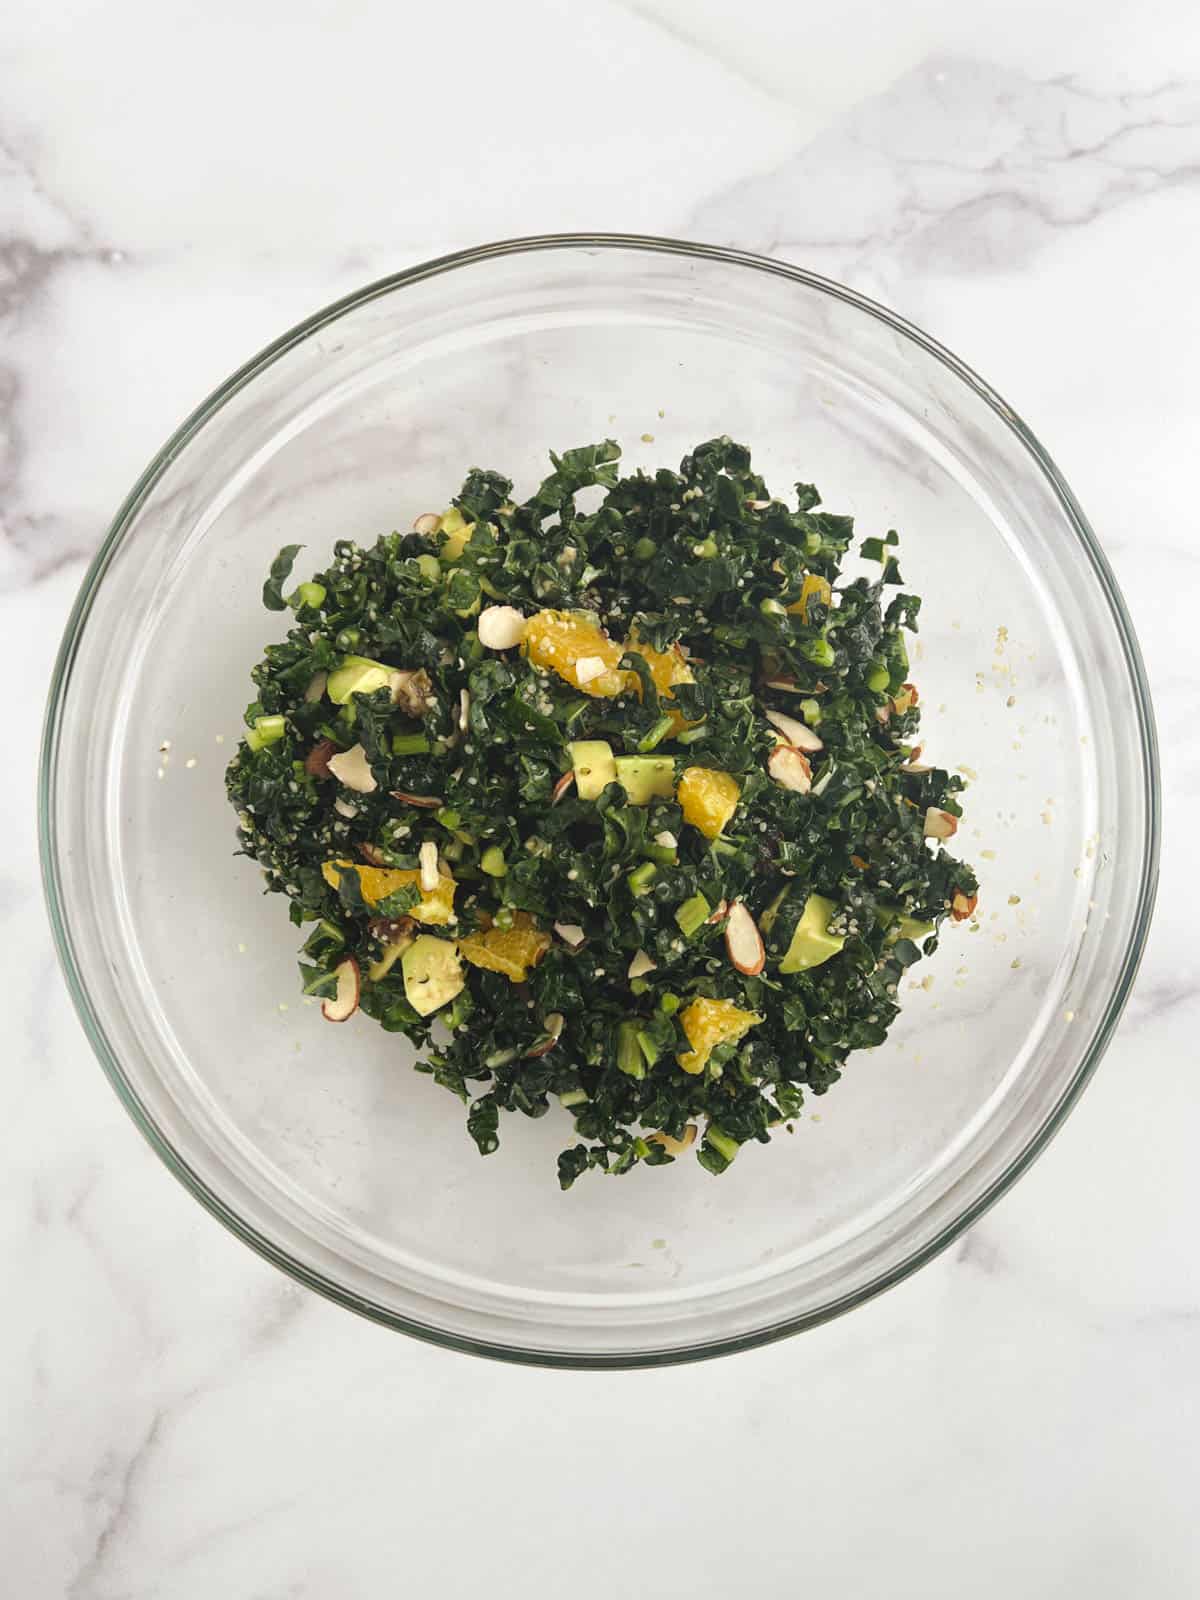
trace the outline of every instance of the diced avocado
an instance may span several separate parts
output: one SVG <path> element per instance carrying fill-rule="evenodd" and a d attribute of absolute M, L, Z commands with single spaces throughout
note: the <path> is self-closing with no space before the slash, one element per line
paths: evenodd
<path fill-rule="evenodd" d="M 464 978 L 455 942 L 428 935 L 419 935 L 403 953 L 401 959 L 406 998 L 421 1016 L 430 1015 L 455 998 L 464 989 Z"/>
<path fill-rule="evenodd" d="M 493 877 L 500 878 L 504 877 L 508 870 L 503 849 L 497 846 L 490 846 L 484 850 L 480 858 L 480 866 L 483 872 Z"/>
<path fill-rule="evenodd" d="M 373 659 L 348 654 L 343 660 L 341 666 L 329 674 L 325 691 L 333 703 L 341 705 L 348 704 L 354 694 L 369 695 L 390 684 L 395 670 Z"/>
<path fill-rule="evenodd" d="M 690 939 L 707 920 L 711 913 L 711 907 L 705 896 L 698 891 L 679 905 L 675 912 L 675 920 L 686 938 Z"/>
<path fill-rule="evenodd" d="M 606 741 L 574 741 L 568 747 L 576 781 L 576 790 L 579 798 L 586 800 L 596 800 L 607 784 L 617 780 L 617 768 L 611 747 Z"/>
<path fill-rule="evenodd" d="M 464 548 L 474 535 L 476 524 L 467 522 L 457 507 L 450 507 L 442 516 L 439 530 L 443 537 L 443 542 L 438 551 L 439 558 L 444 563 L 454 563 L 461 559 Z M 487 522 L 486 528 L 494 539 L 497 531 L 493 524 Z"/>
<path fill-rule="evenodd" d="M 615 759 L 615 778 L 625 789 L 631 804 L 645 805 L 657 798 L 670 799 L 674 797 L 674 780 L 675 764 L 673 758 L 644 755 L 636 756 L 622 756 Z"/>
<path fill-rule="evenodd" d="M 450 507 L 442 514 L 439 531 L 444 537 L 439 551 L 440 559 L 444 562 L 455 562 L 461 558 L 462 552 L 473 531 L 473 524 L 468 524 L 457 507 Z"/>
<path fill-rule="evenodd" d="M 819 894 L 810 894 L 786 953 L 778 966 L 781 974 L 806 970 L 818 966 L 839 952 L 845 943 L 845 938 L 828 933 L 828 925 L 837 908 L 833 901 Z"/>
<path fill-rule="evenodd" d="M 924 939 L 936 931 L 935 923 L 922 921 L 904 914 L 894 905 L 881 904 L 876 906 L 875 915 L 877 924 L 882 928 L 895 928 L 895 938 L 906 938 L 914 941 Z"/>

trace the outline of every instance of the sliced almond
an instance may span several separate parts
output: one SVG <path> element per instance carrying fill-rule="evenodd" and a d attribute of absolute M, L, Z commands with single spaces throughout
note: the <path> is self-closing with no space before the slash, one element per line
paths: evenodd
<path fill-rule="evenodd" d="M 563 941 L 572 948 L 579 948 L 586 942 L 586 936 L 582 926 L 557 922 L 553 924 L 554 930 Z"/>
<path fill-rule="evenodd" d="M 961 891 L 955 891 L 952 897 L 951 906 L 951 916 L 954 921 L 963 921 L 973 915 L 978 904 L 979 897 L 977 893 L 969 896 Z"/>
<path fill-rule="evenodd" d="M 437 796 L 421 795 L 404 791 L 391 791 L 392 798 L 417 808 L 436 809 L 442 806 L 443 800 Z"/>
<path fill-rule="evenodd" d="M 772 779 L 782 787 L 800 793 L 807 793 L 812 787 L 811 765 L 803 752 L 789 745 L 780 744 L 771 754 L 767 762 L 768 771 Z"/>
<path fill-rule="evenodd" d="M 608 669 L 603 659 L 598 656 L 585 656 L 577 659 L 575 663 L 575 673 L 577 684 L 582 686 L 602 676 Z"/>
<path fill-rule="evenodd" d="M 561 800 L 575 784 L 576 776 L 573 769 L 561 775 L 554 786 L 551 798 L 551 805 L 557 805 Z"/>
<path fill-rule="evenodd" d="M 328 673 L 324 671 L 317 671 L 310 680 L 305 691 L 304 698 L 307 703 L 313 703 L 320 700 L 325 693 L 328 677 Z"/>
<path fill-rule="evenodd" d="M 737 900 L 730 908 L 725 930 L 725 940 L 728 956 L 734 967 L 744 975 L 755 975 L 761 972 L 765 964 L 765 948 L 757 925 L 743 902 Z"/>
<path fill-rule="evenodd" d="M 767 719 L 784 737 L 785 742 L 794 748 L 802 751 L 815 752 L 824 748 L 823 742 L 806 724 L 773 709 L 768 709 L 765 714 Z"/>
<path fill-rule="evenodd" d="M 631 980 L 641 977 L 657 968 L 656 962 L 643 950 L 639 949 L 631 960 L 626 974 Z"/>
<path fill-rule="evenodd" d="M 360 973 L 357 961 L 349 956 L 336 967 L 337 989 L 335 996 L 322 1002 L 322 1014 L 326 1020 L 339 1023 L 347 1020 L 358 1010 L 360 989 Z"/>
<path fill-rule="evenodd" d="M 784 693 L 802 695 L 808 692 L 797 684 L 794 679 L 774 678 L 765 681 L 765 687 Z"/>
<path fill-rule="evenodd" d="M 544 1036 L 532 1047 L 524 1053 L 526 1059 L 537 1059 L 543 1057 L 554 1047 L 562 1033 L 565 1019 L 561 1013 L 553 1012 L 543 1018 Z"/>
<path fill-rule="evenodd" d="M 327 762 L 328 771 L 345 787 L 359 793 L 372 793 L 378 786 L 370 767 L 366 752 L 361 744 L 356 744 L 346 751 L 329 758 Z"/>
<path fill-rule="evenodd" d="M 357 847 L 359 855 L 369 864 L 378 867 L 387 867 L 387 861 L 377 846 L 368 842 L 360 842 Z"/>
<path fill-rule="evenodd" d="M 772 503 L 770 500 L 752 499 L 746 502 L 749 509 L 760 512 L 769 508 Z"/>
<path fill-rule="evenodd" d="M 666 849 L 676 849 L 678 845 L 678 841 L 676 835 L 668 830 L 663 830 L 654 836 L 654 843 Z"/>
<path fill-rule="evenodd" d="M 697 1135 L 697 1128 L 695 1124 L 686 1124 L 681 1138 L 677 1139 L 661 1131 L 652 1132 L 645 1135 L 647 1142 L 659 1143 L 671 1156 L 677 1156 L 686 1152 L 695 1142 Z"/>
<path fill-rule="evenodd" d="M 437 532 L 440 526 L 442 518 L 439 514 L 431 513 L 424 513 L 415 518 L 412 527 L 413 531 L 424 536 L 429 536 Z"/>
<path fill-rule="evenodd" d="M 926 811 L 923 829 L 925 837 L 944 840 L 953 836 L 957 832 L 958 820 L 953 814 L 939 808 L 929 807 Z"/>
<path fill-rule="evenodd" d="M 727 900 L 722 898 L 706 920 L 706 925 L 715 925 L 725 918 L 728 913 L 729 908 Z"/>
<path fill-rule="evenodd" d="M 337 753 L 337 745 L 331 740 L 326 738 L 319 741 L 309 752 L 305 760 L 305 770 L 309 775 L 320 778 L 328 778 L 331 774 L 329 766 L 329 759 Z"/>
<path fill-rule="evenodd" d="M 422 892 L 428 894 L 436 891 L 439 885 L 438 856 L 438 847 L 435 841 L 427 841 L 421 844 L 418 854 L 419 864 L 419 882 Z"/>
<path fill-rule="evenodd" d="M 488 607 L 482 611 L 478 619 L 477 632 L 480 643 L 487 648 L 495 650 L 508 650 L 518 645 L 524 636 L 526 620 L 523 614 L 512 606 L 501 605 Z"/>
<path fill-rule="evenodd" d="M 460 702 L 458 723 L 460 731 L 464 734 L 468 732 L 470 707 L 470 698 L 469 691 L 464 687 L 460 692 Z"/>
<path fill-rule="evenodd" d="M 334 801 L 334 809 L 337 814 L 347 820 L 351 820 L 358 816 L 358 807 L 353 803 L 340 796 Z"/>

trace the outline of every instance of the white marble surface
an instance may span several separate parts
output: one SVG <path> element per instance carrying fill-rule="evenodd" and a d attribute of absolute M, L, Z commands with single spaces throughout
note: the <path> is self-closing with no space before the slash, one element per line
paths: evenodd
<path fill-rule="evenodd" d="M 1200 1591 L 1200 1527 L 1193 1508 L 1200 1406 L 1195 899 L 1200 742 L 1194 719 L 1200 246 L 1200 16 L 1191 0 L 1134 7 L 1124 0 L 805 5 L 705 0 L 461 0 L 457 6 L 11 1 L 0 24 L 0 630 L 7 677 L 0 947 L 8 999 L 0 1178 L 0 1591 L 16 1600 L 303 1600 L 383 1595 L 652 1596 L 1191 1597 Z M 859 285 L 923 324 L 983 371 L 1047 439 L 1105 541 L 1140 629 L 1157 698 L 1167 798 L 1164 894 L 1140 985 L 1101 1073 L 1045 1159 L 952 1253 L 864 1310 L 796 1341 L 694 1370 L 579 1376 L 517 1370 L 434 1351 L 362 1322 L 293 1286 L 224 1233 L 170 1179 L 130 1125 L 89 1054 L 56 969 L 38 891 L 32 790 L 42 692 L 65 612 L 109 516 L 140 467 L 185 411 L 245 355 L 315 306 L 375 275 L 489 236 L 608 227 L 706 238 L 779 253 Z"/>

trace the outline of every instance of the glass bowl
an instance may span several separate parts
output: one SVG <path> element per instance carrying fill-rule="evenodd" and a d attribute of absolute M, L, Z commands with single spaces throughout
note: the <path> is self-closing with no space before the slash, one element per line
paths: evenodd
<path fill-rule="evenodd" d="M 119 511 L 72 613 L 52 685 L 40 785 L 43 862 L 51 917 L 72 994 L 98 1057 L 127 1108 L 172 1171 L 239 1237 L 312 1288 L 389 1325 L 464 1350 L 554 1365 L 635 1365 L 710 1356 L 780 1336 L 852 1307 L 930 1258 L 984 1210 L 1047 1144 L 1097 1063 L 1130 990 L 1152 911 L 1157 841 L 1156 764 L 1148 693 L 1129 619 L 1093 533 L 1046 452 L 1008 406 L 955 357 L 899 318 L 835 283 L 778 262 L 699 245 L 611 235 L 510 241 L 438 260 L 379 282 L 313 316 L 239 370 L 170 439 Z M 339 536 L 367 541 L 446 501 L 471 465 L 495 466 L 531 488 L 554 449 L 616 435 L 630 464 L 674 464 L 693 443 L 724 432 L 749 443 L 769 484 L 816 481 L 829 508 L 856 514 L 861 534 L 901 529 L 904 578 L 925 599 L 913 669 L 926 711 L 925 750 L 971 777 L 959 841 L 983 878 L 979 926 L 951 929 L 885 1047 L 858 1055 L 830 1095 L 810 1099 L 794 1133 L 750 1149 L 719 1179 L 690 1161 L 557 1189 L 553 1157 L 571 1132 L 566 1113 L 505 1120 L 499 1154 L 478 1158 L 456 1099 L 408 1068 L 409 1046 L 364 1018 L 332 1029 L 297 996 L 296 932 L 236 846 L 221 773 L 235 746 L 253 662 L 289 621 L 261 609 L 260 583 L 282 543 L 305 543 L 298 569 L 325 565 Z"/>

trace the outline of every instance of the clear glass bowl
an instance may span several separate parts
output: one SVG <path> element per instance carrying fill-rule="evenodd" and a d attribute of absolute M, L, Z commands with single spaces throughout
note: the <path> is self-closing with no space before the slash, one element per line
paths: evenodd
<path fill-rule="evenodd" d="M 238 371 L 165 445 L 123 505 L 76 602 L 52 685 L 41 778 L 42 854 L 51 916 L 72 994 L 100 1061 L 131 1114 L 171 1169 L 214 1214 L 266 1257 L 343 1304 L 410 1333 L 480 1353 L 562 1365 L 633 1365 L 707 1356 L 780 1336 L 846 1310 L 926 1261 L 982 1212 L 1047 1143 L 1095 1066 L 1128 994 L 1151 916 L 1157 853 L 1156 759 L 1148 693 L 1129 619 L 1091 530 L 1046 452 L 1010 408 L 962 363 L 901 319 L 830 281 L 779 263 L 707 247 L 642 238 L 575 236 L 513 241 L 442 259 L 375 284 L 312 317 Z M 925 599 L 914 673 L 926 711 L 926 750 L 973 776 L 960 842 L 984 879 L 979 931 L 951 930 L 886 1047 L 854 1057 L 842 1083 L 809 1105 L 794 1134 L 751 1149 L 719 1180 L 689 1161 L 558 1191 L 552 1159 L 570 1132 L 565 1113 L 505 1120 L 500 1153 L 482 1161 L 466 1137 L 459 1102 L 408 1067 L 409 1047 L 364 1018 L 332 1028 L 297 998 L 296 933 L 236 846 L 222 781 L 260 649 L 288 625 L 260 608 L 261 579 L 280 544 L 304 541 L 300 567 L 325 565 L 337 536 L 367 541 L 446 501 L 470 465 L 496 466 L 531 487 L 554 449 L 617 435 L 631 464 L 675 463 L 693 443 L 723 432 L 747 441 L 772 486 L 813 479 L 831 508 L 856 514 L 862 534 L 899 527 L 904 578 Z"/>

